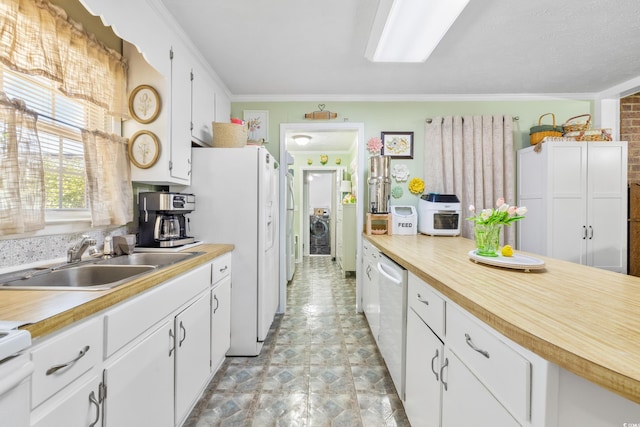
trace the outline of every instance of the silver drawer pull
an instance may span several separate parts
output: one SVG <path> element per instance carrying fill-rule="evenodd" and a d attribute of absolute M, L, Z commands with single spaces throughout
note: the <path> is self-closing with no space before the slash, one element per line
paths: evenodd
<path fill-rule="evenodd" d="M 434 368 L 434 362 L 438 359 L 439 355 L 439 351 L 437 348 L 434 356 L 431 361 L 431 369 L 433 373 L 435 376 L 436 381 L 439 381 L 439 377 L 438 373 Z"/>
<path fill-rule="evenodd" d="M 80 351 L 77 357 L 70 361 L 65 363 L 53 366 L 46 371 L 47 376 L 51 375 L 60 370 L 68 367 L 74 364 L 79 360 L 86 355 L 90 348 L 91 347 L 87 345 Z"/>
<path fill-rule="evenodd" d="M 417 295 L 417 300 L 420 302 L 426 304 L 424 305 L 429 305 L 429 301 L 427 300 L 422 299 L 421 295 L 419 292 Z"/>
<path fill-rule="evenodd" d="M 448 358 L 445 358 L 445 360 L 443 364 L 440 369 L 440 375 L 441 381 L 443 385 L 445 391 L 449 390 L 448 389 L 448 384 L 444 379 L 444 371 L 445 369 L 448 365 Z"/>
<path fill-rule="evenodd" d="M 220 268 L 219 271 L 220 273 L 224 273 L 228 268 L 227 264 L 226 266 L 225 264 L 224 268 Z"/>
<path fill-rule="evenodd" d="M 479 348 L 473 343 L 471 338 L 469 334 L 465 332 L 465 335 L 466 343 L 474 350 L 481 354 L 487 358 L 490 358 L 489 352 L 485 350 L 483 350 Z"/>

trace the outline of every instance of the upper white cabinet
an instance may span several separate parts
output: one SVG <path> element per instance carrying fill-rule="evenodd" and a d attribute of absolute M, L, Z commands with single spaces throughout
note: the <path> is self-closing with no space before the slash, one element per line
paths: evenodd
<path fill-rule="evenodd" d="M 526 251 L 618 272 L 627 273 L 627 142 L 545 142 L 538 153 L 532 146 L 518 151 L 518 205 L 528 207 L 527 217 L 517 223 L 520 249 Z"/>
<path fill-rule="evenodd" d="M 191 144 L 212 145 L 212 121 L 230 122 L 230 100 L 226 89 L 210 66 L 203 61 L 202 57 L 190 40 L 186 38 L 173 18 L 160 2 L 151 2 L 143 0 L 115 0 L 107 2 L 100 0 L 81 0 L 90 13 L 101 17 L 104 23 L 113 27 L 115 33 L 125 41 L 123 54 L 129 61 L 129 92 L 142 84 L 153 86 L 161 97 L 160 115 L 151 123 L 141 124 L 132 119 L 126 121 L 123 126 L 123 136 L 130 137 L 142 129 L 155 133 L 159 141 L 160 151 L 157 162 L 146 170 L 132 165 L 132 181 L 161 185 L 189 185 L 191 177 Z"/>

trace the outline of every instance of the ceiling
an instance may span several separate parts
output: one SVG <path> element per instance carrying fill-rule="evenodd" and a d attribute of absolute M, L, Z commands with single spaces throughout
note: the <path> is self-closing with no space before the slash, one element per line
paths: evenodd
<path fill-rule="evenodd" d="M 364 54 L 378 2 L 374 0 L 283 0 L 269 1 L 247 0 L 161 0 L 219 75 L 234 97 L 304 97 L 318 102 L 337 96 L 364 96 L 504 94 L 579 94 L 599 92 L 640 75 L 640 1 L 634 0 L 539 0 L 534 1 L 472 0 L 425 63 L 413 64 L 371 63 Z"/>
<path fill-rule="evenodd" d="M 538 0 L 534 1 L 472 0 L 426 62 L 417 64 L 371 63 L 364 55 L 378 2 L 374 0 L 281 0 L 269 1 L 247 0 L 161 0 L 230 91 L 232 101 L 267 101 L 414 100 L 513 97 L 534 95 L 578 98 L 589 97 L 640 76 L 640 0 Z"/>

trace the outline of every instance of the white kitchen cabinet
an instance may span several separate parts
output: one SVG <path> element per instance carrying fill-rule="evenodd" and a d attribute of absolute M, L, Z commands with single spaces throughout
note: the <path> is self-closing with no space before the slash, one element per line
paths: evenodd
<path fill-rule="evenodd" d="M 212 123 L 216 118 L 216 94 L 215 89 L 204 76 L 202 72 L 194 69 L 191 76 L 191 136 L 193 141 L 200 145 L 212 146 Z M 229 122 L 229 117 L 227 117 L 225 122 Z"/>
<path fill-rule="evenodd" d="M 363 255 L 362 257 L 364 277 L 362 282 L 363 286 L 363 301 L 364 313 L 375 341 L 379 345 L 380 317 L 379 275 L 377 265 L 378 259 L 381 253 L 370 243 L 363 238 Z"/>
<path fill-rule="evenodd" d="M 519 246 L 521 250 L 618 272 L 627 273 L 627 142 L 545 142 L 537 153 L 532 146 L 518 151 L 518 205 L 528 207 L 526 218 L 517 222 Z"/>
<path fill-rule="evenodd" d="M 211 292 L 211 365 L 212 371 L 214 374 L 224 361 L 226 354 L 230 347 L 231 311 L 231 277 L 227 276 L 215 284 Z"/>
<path fill-rule="evenodd" d="M 211 333 L 210 326 L 210 295 L 208 291 L 176 316 L 174 325 L 175 337 L 175 421 L 177 426 L 184 420 L 202 392 L 208 380 L 210 372 L 210 337 Z"/>
<path fill-rule="evenodd" d="M 441 427 L 454 427 L 475 425 L 480 426 L 503 427 L 521 426 L 498 401 L 457 357 L 452 351 L 445 347 L 443 366 L 441 373 L 441 379 L 443 386 Z"/>
<path fill-rule="evenodd" d="M 404 408 L 412 427 L 429 427 L 440 426 L 440 407 L 442 387 L 439 376 L 443 358 L 444 346 L 442 342 L 416 313 L 413 309 L 409 309 L 407 317 L 407 339 L 406 370 L 405 397 Z"/>
<path fill-rule="evenodd" d="M 93 427 L 102 425 L 102 417 L 100 401 L 100 386 L 102 377 L 98 375 L 92 375 L 87 381 L 83 381 L 78 385 L 70 389 L 69 393 L 65 392 L 60 392 L 45 405 L 31 414 L 31 427 Z"/>
<path fill-rule="evenodd" d="M 107 395 L 104 401 L 104 427 L 137 427 L 142 426 L 167 427 L 174 426 L 174 362 L 175 342 L 174 319 L 172 318 L 164 321 L 124 354 L 108 364 L 104 371 L 104 381 Z"/>
<path fill-rule="evenodd" d="M 356 204 L 344 204 L 340 203 L 338 211 L 336 237 L 337 235 L 337 260 L 344 277 L 346 276 L 346 272 L 356 270 L 356 245 L 357 241 L 356 212 Z"/>
<path fill-rule="evenodd" d="M 188 185 L 190 183 L 191 167 L 191 84 L 192 66 L 186 50 L 179 50 L 172 48 L 169 54 L 171 62 L 170 95 L 170 159 L 169 168 L 170 176 L 182 184 Z"/>

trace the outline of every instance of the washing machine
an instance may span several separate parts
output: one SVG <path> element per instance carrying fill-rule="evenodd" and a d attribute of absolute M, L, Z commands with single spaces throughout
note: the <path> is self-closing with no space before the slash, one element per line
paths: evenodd
<path fill-rule="evenodd" d="M 330 238 L 330 221 L 328 213 L 321 215 L 310 215 L 310 254 L 315 255 L 331 255 Z"/>

